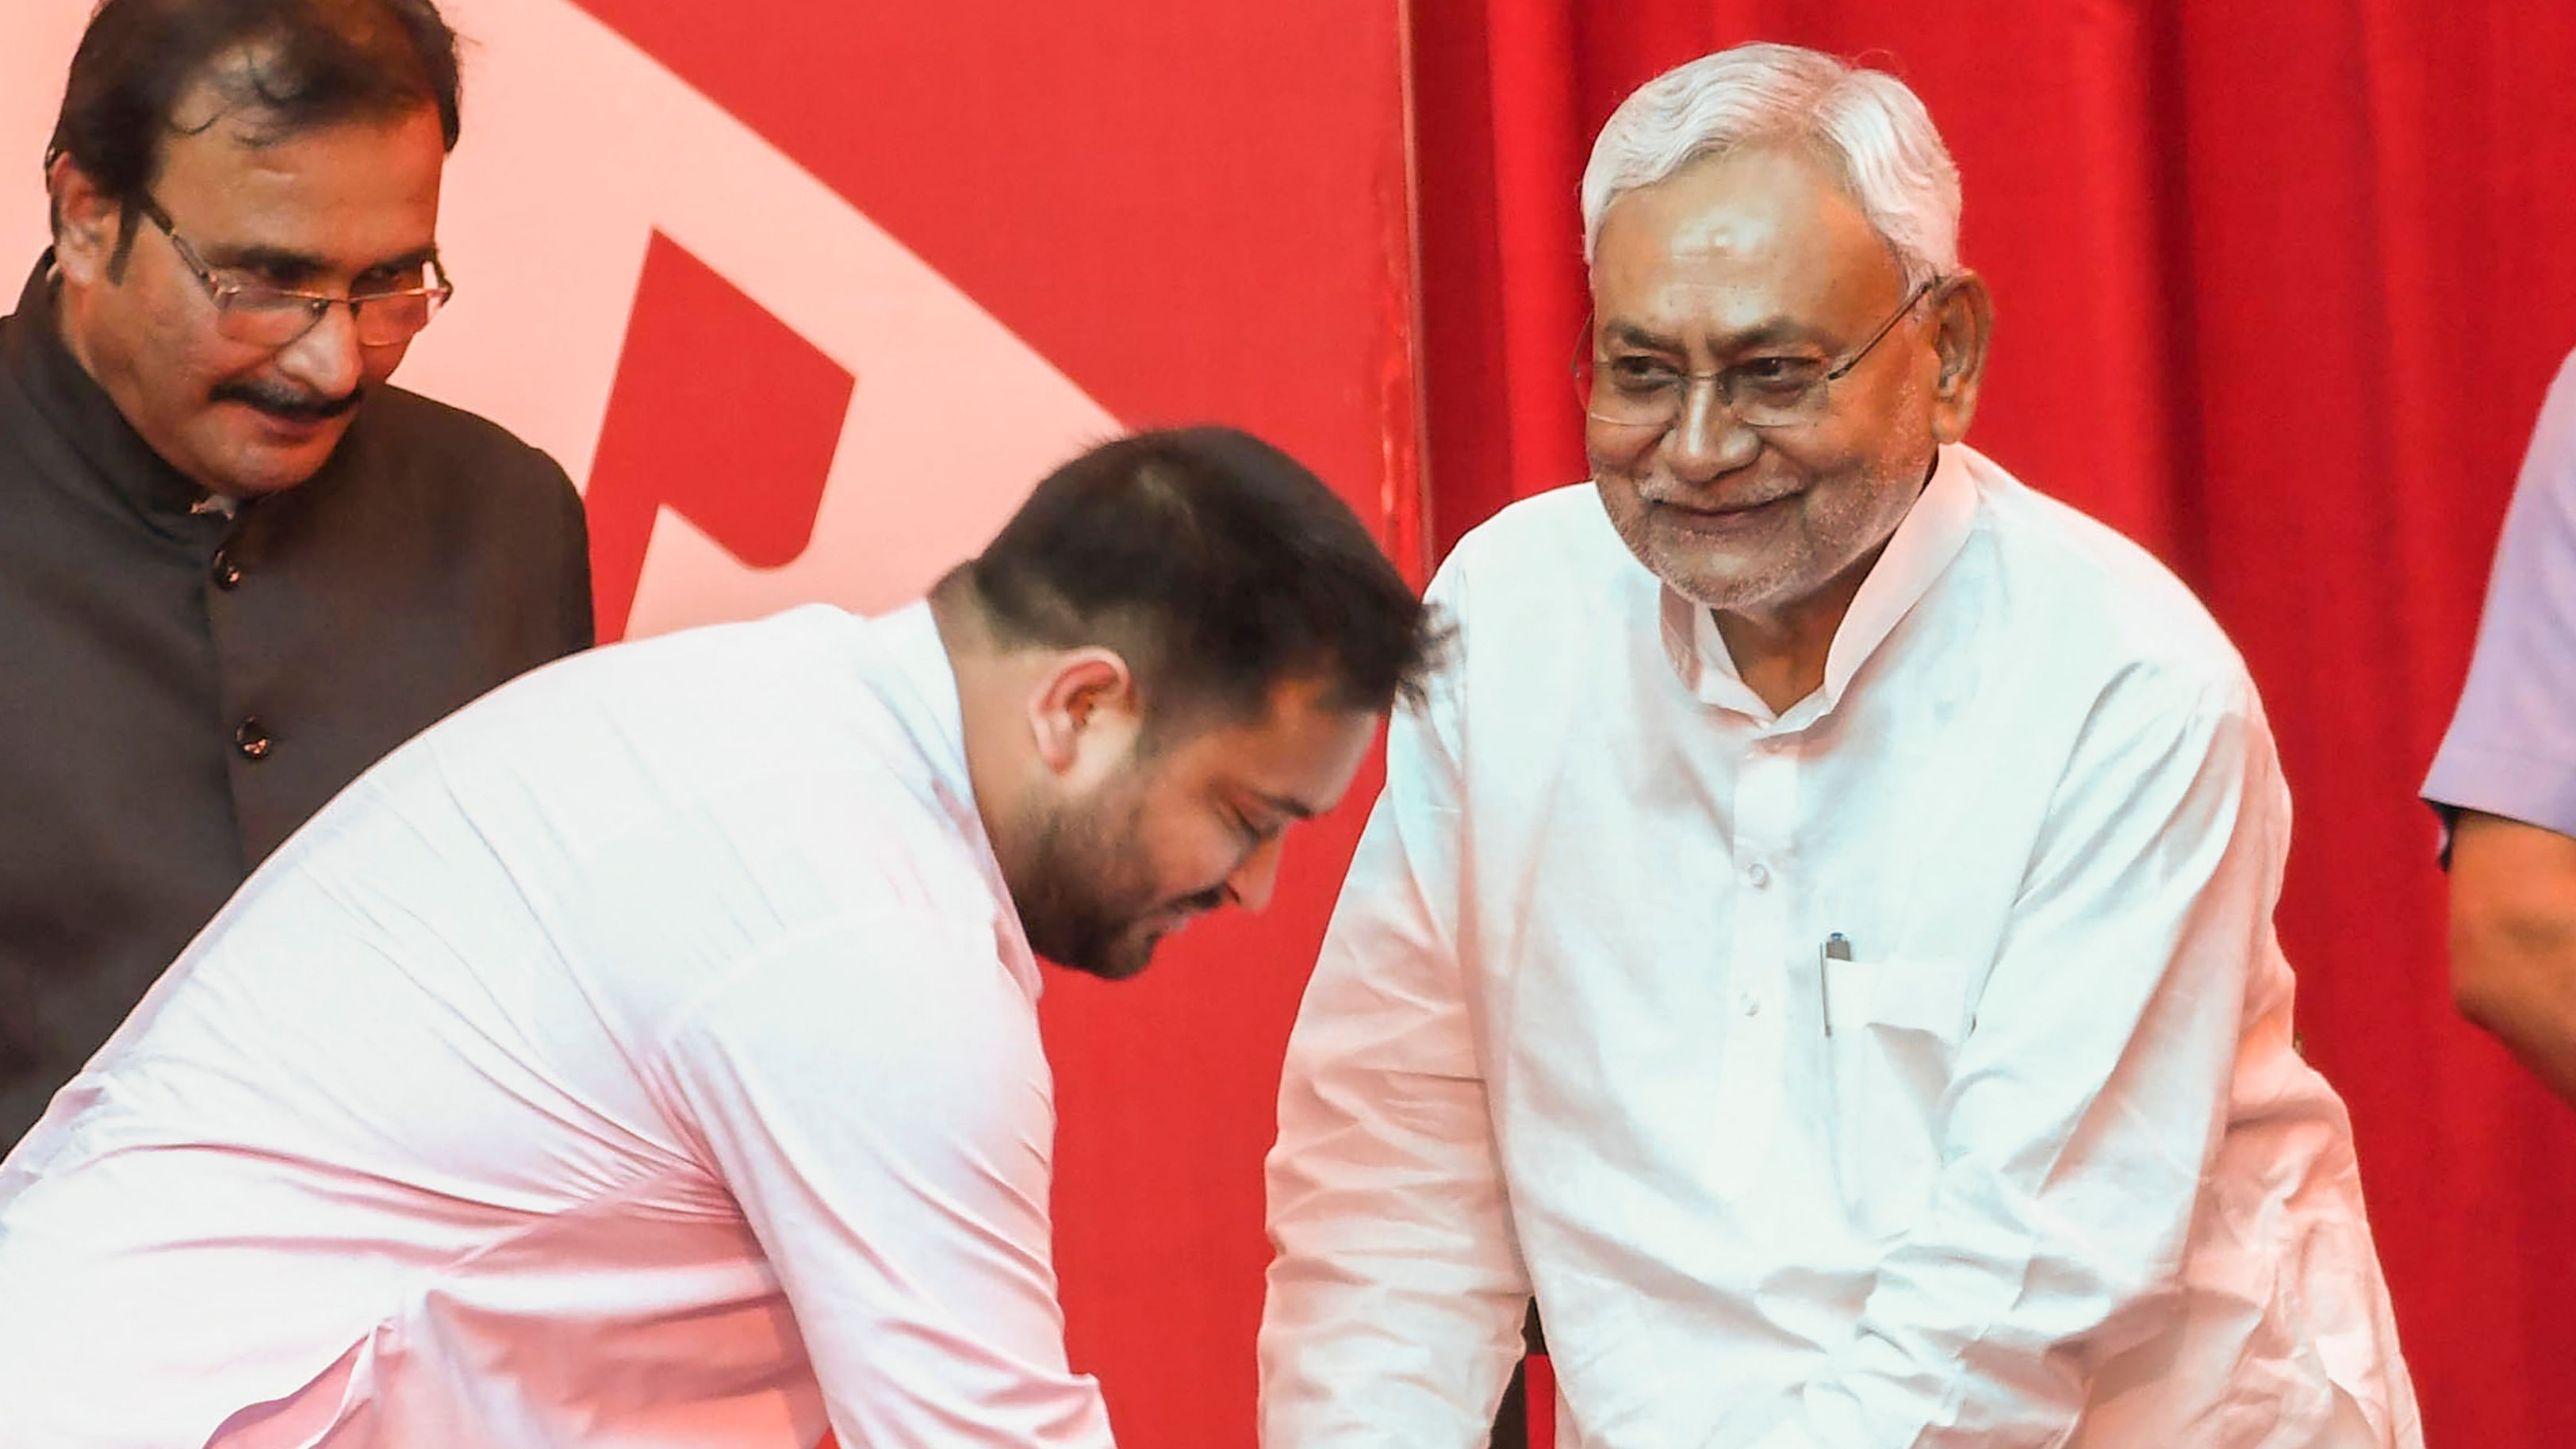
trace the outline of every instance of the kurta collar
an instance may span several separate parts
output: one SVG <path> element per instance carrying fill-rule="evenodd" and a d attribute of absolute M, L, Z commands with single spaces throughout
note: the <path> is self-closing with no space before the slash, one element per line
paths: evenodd
<path fill-rule="evenodd" d="M 891 704 L 921 752 L 943 804 L 978 857 L 996 904 L 997 945 L 1004 960 L 1033 999 L 1043 991 L 1043 981 L 975 796 L 965 750 L 963 711 L 956 674 L 929 603 L 925 599 L 869 621 L 870 635 L 882 658 L 890 664 L 900 687 L 891 696 Z"/>
<path fill-rule="evenodd" d="M 159 456 L 130 425 L 113 400 L 78 362 L 62 339 L 53 272 L 54 257 L 50 248 L 37 262 L 19 298 L 0 364 L 34 402 L 36 415 L 52 425 L 110 493 L 159 531 L 174 534 L 189 527 L 191 513 L 203 513 L 211 494 Z"/>
<path fill-rule="evenodd" d="M 1941 448 L 1933 475 L 1859 588 L 1829 647 L 1823 684 L 1775 720 L 1783 728 L 1801 728 L 1837 707 L 1843 691 L 1902 619 L 1927 593 L 1957 555 L 1973 525 L 1977 494 L 1960 447 Z M 1769 723 L 1776 719 L 1767 705 L 1743 682 L 1709 611 L 1666 586 L 1661 594 L 1661 624 L 1665 649 L 1683 683 L 1705 702 Z"/>
<path fill-rule="evenodd" d="M 871 621 L 870 628 L 880 650 L 904 685 L 900 711 L 939 781 L 973 813 L 973 792 L 965 754 L 963 717 L 958 682 L 929 603 L 922 599 Z"/>

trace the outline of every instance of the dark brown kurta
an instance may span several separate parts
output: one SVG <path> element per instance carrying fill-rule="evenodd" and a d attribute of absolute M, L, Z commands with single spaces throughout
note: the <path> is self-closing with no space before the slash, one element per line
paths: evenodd
<path fill-rule="evenodd" d="M 553 461 L 486 420 L 389 387 L 373 392 L 325 468 L 298 488 L 245 504 L 234 518 L 200 510 L 207 495 L 152 452 L 59 341 L 46 259 L 0 328 L 0 1152 L 11 1146 L 248 872 L 346 783 L 409 736 L 503 680 L 592 642 L 586 535 L 578 495 Z"/>

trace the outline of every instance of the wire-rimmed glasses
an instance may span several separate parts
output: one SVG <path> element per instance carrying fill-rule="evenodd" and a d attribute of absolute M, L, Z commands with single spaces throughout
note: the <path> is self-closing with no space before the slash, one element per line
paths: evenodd
<path fill-rule="evenodd" d="M 1648 352 L 1601 355 L 1590 317 L 1586 319 L 1573 364 L 1577 396 L 1588 417 L 1614 426 L 1662 431 L 1677 423 L 1696 384 L 1706 382 L 1715 388 L 1717 402 L 1743 425 L 1759 429 L 1798 426 L 1815 421 L 1828 407 L 1831 384 L 1848 375 L 1940 283 L 1937 277 L 1922 282 L 1859 346 L 1837 358 L 1811 358 L 1775 353 L 1708 371 L 1688 371 Z"/>
<path fill-rule="evenodd" d="M 184 266 L 193 274 L 216 306 L 217 330 L 230 340 L 271 348 L 284 348 L 307 334 L 333 307 L 349 307 L 357 340 L 364 347 L 400 345 L 419 333 L 453 295 L 454 285 L 434 256 L 421 262 L 417 284 L 341 297 L 292 290 L 220 276 L 178 231 L 158 203 L 146 195 L 137 208 L 166 235 Z"/>

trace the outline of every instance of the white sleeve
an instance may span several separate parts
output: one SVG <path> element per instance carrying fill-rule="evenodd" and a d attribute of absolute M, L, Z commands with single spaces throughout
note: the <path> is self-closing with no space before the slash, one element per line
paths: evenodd
<path fill-rule="evenodd" d="M 1927 1211 L 1886 1256 L 1854 1336 L 1804 1393 L 1805 1421 L 1786 1424 L 1759 1449 L 2053 1446 L 2075 1425 L 2087 1393 L 2087 1367 L 2144 1338 L 2174 1311 L 2190 1226 L 2224 1125 L 2254 964 L 2265 959 L 2286 842 L 2287 796 L 2250 686 L 2233 686 L 2162 706 L 2116 689 L 2100 703 L 2059 792 L 1941 1106 L 1941 1167 Z"/>
<path fill-rule="evenodd" d="M 2571 354 L 2556 377 L 2534 430 L 2497 546 L 2469 671 L 2456 710 L 2423 788 L 2424 797 L 2443 806 L 2469 809 L 2576 836 L 2576 670 L 2567 666 L 2576 656 L 2576 477 L 2576 354 Z"/>
<path fill-rule="evenodd" d="M 1518 1350 L 1528 1286 L 1509 1219 L 1455 933 L 1461 836 L 1456 763 L 1457 659 L 1421 712 L 1400 711 L 1390 727 L 1387 783 L 1360 842 L 1289 1045 L 1279 1109 L 1279 1137 L 1268 1163 L 1269 1225 L 1275 1248 L 1260 1339 L 1260 1424 L 1263 1449 L 1458 1449 L 1484 1445 Z"/>
<path fill-rule="evenodd" d="M 663 1063 L 675 1092 L 780 1278 L 844 1449 L 963 1445 L 1106 1449 L 1113 1444 L 1097 1383 L 1068 1371 L 1051 1249 L 1052 1090 L 1030 997 L 996 956 L 988 920 L 935 922 L 917 913 L 884 914 L 812 929 L 743 965 L 689 1010 L 665 1043 Z"/>

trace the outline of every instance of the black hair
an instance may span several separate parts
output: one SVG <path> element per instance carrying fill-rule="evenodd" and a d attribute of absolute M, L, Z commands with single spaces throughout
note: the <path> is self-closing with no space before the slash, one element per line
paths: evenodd
<path fill-rule="evenodd" d="M 1093 448 L 1047 476 L 981 555 L 965 567 L 990 623 L 1005 643 L 1063 648 L 1102 644 L 1123 654 L 1147 703 L 1147 735 L 1207 710 L 1238 719 L 1264 716 L 1278 684 L 1294 679 L 1317 680 L 1330 707 L 1378 712 L 1417 700 L 1442 650 L 1444 630 L 1347 504 L 1294 458 L 1245 432 L 1213 426 L 1138 434 Z"/>
<path fill-rule="evenodd" d="M 222 115 L 250 115 L 262 140 L 273 141 L 339 122 L 397 115 L 415 106 L 434 106 L 449 150 L 460 135 L 458 39 L 430 0 L 102 0 L 72 60 L 61 110 L 45 158 L 48 173 L 57 159 L 67 156 L 102 193 L 123 205 L 129 225 L 159 169 L 179 101 L 199 81 L 211 80 L 226 92 Z"/>

